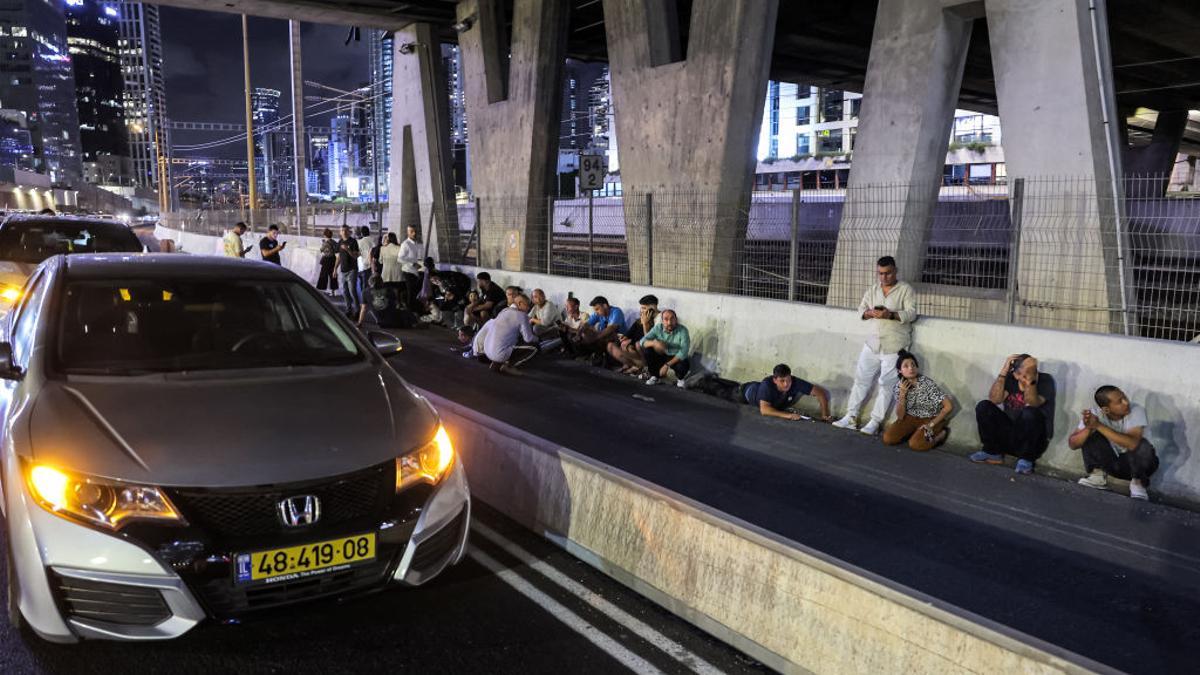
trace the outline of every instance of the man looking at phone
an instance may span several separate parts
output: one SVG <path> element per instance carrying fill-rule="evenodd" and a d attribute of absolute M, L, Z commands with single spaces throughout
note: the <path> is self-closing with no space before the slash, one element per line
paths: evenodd
<path fill-rule="evenodd" d="M 1015 354 L 1007 357 L 999 373 L 992 383 L 987 399 L 978 403 L 975 411 L 982 449 L 969 456 L 972 462 L 1003 465 L 1005 453 L 1017 457 L 1015 471 L 1020 474 L 1031 474 L 1038 459 L 1044 453 L 1053 434 L 1053 409 L 1054 387 L 1052 377 L 1038 372 L 1038 360 L 1027 354 Z"/>
<path fill-rule="evenodd" d="M 866 291 L 857 310 L 862 320 L 870 322 L 868 339 L 860 352 L 846 414 L 833 425 L 848 429 L 856 429 L 859 409 L 869 393 L 874 380 L 878 379 L 878 390 L 869 421 L 859 430 L 865 434 L 872 435 L 878 432 L 891 407 L 893 391 L 899 379 L 896 363 L 898 353 L 911 345 L 912 324 L 918 316 L 916 292 L 908 283 L 898 280 L 896 261 L 892 256 L 884 256 L 877 261 L 877 282 Z"/>
<path fill-rule="evenodd" d="M 246 253 L 253 249 L 251 247 L 243 247 L 241 238 L 247 230 L 247 225 L 243 222 L 237 222 L 223 237 L 223 250 L 225 256 L 239 258 L 244 258 Z"/>
<path fill-rule="evenodd" d="M 1068 439 L 1069 448 L 1081 450 L 1088 475 L 1079 480 L 1079 484 L 1096 489 L 1108 489 L 1106 475 L 1129 481 L 1130 498 L 1147 500 L 1150 478 L 1159 466 L 1156 450 L 1146 436 L 1148 421 L 1144 408 L 1130 402 L 1123 391 L 1113 385 L 1106 385 L 1097 389 L 1094 395 L 1096 407 L 1083 411 L 1081 423 Z"/>
<path fill-rule="evenodd" d="M 646 364 L 638 345 L 660 320 L 658 305 L 658 298 L 652 294 L 648 294 L 639 299 L 639 316 L 627 329 L 623 330 L 616 340 L 608 344 L 607 348 L 610 356 L 617 362 L 622 365 L 622 372 L 631 374 L 642 370 Z"/>
<path fill-rule="evenodd" d="M 282 265 L 280 253 L 286 246 L 286 242 L 279 242 L 278 237 L 281 232 L 277 224 L 271 224 L 268 228 L 267 234 L 259 242 L 260 253 L 263 261 L 273 263 L 277 265 Z"/>

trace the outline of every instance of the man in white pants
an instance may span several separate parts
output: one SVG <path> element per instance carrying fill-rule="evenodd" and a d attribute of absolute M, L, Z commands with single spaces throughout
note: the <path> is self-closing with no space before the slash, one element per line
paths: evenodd
<path fill-rule="evenodd" d="M 869 421 L 859 431 L 870 435 L 878 432 L 891 407 L 893 390 L 898 378 L 896 367 L 897 353 L 911 345 L 912 324 L 918 316 L 916 292 L 907 282 L 898 281 L 896 263 L 892 256 L 884 256 L 877 261 L 877 282 L 864 295 L 858 308 L 862 320 L 871 322 L 870 334 L 859 355 L 846 415 L 833 424 L 841 428 L 856 429 L 859 409 L 869 394 L 873 380 L 878 380 L 879 388 Z"/>

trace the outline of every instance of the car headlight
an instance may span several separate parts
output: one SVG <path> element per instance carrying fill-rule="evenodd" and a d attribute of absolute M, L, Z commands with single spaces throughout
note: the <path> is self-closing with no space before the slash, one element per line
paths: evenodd
<path fill-rule="evenodd" d="M 0 283 L 0 301 L 10 304 L 14 303 L 21 297 L 22 287 L 5 283 Z"/>
<path fill-rule="evenodd" d="M 454 462 L 454 450 L 450 439 L 444 427 L 440 424 L 432 440 L 415 450 L 396 459 L 396 491 L 398 492 L 416 483 L 425 482 L 432 484 L 438 483 Z"/>
<path fill-rule="evenodd" d="M 173 522 L 185 524 L 184 520 L 160 488 L 112 481 L 75 474 L 42 464 L 33 464 L 27 468 L 26 475 L 31 494 L 40 505 L 52 513 L 115 531 L 132 521 L 141 520 Z"/>

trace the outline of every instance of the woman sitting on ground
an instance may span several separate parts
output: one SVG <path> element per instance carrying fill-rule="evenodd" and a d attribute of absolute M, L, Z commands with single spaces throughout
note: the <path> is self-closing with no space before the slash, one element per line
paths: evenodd
<path fill-rule="evenodd" d="M 953 409 L 953 400 L 933 380 L 921 374 L 917 357 L 902 349 L 898 355 L 896 366 L 900 376 L 899 382 L 895 385 L 896 419 L 883 433 L 882 441 L 888 445 L 898 445 L 908 440 L 909 448 L 918 451 L 927 451 L 943 443 L 948 435 L 946 421 Z"/>

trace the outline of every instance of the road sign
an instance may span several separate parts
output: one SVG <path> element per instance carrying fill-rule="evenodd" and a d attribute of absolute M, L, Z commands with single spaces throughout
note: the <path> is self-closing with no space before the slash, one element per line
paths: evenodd
<path fill-rule="evenodd" d="M 581 190 L 595 190 L 603 188 L 607 171 L 604 155 L 581 155 L 579 159 L 579 178 Z"/>

